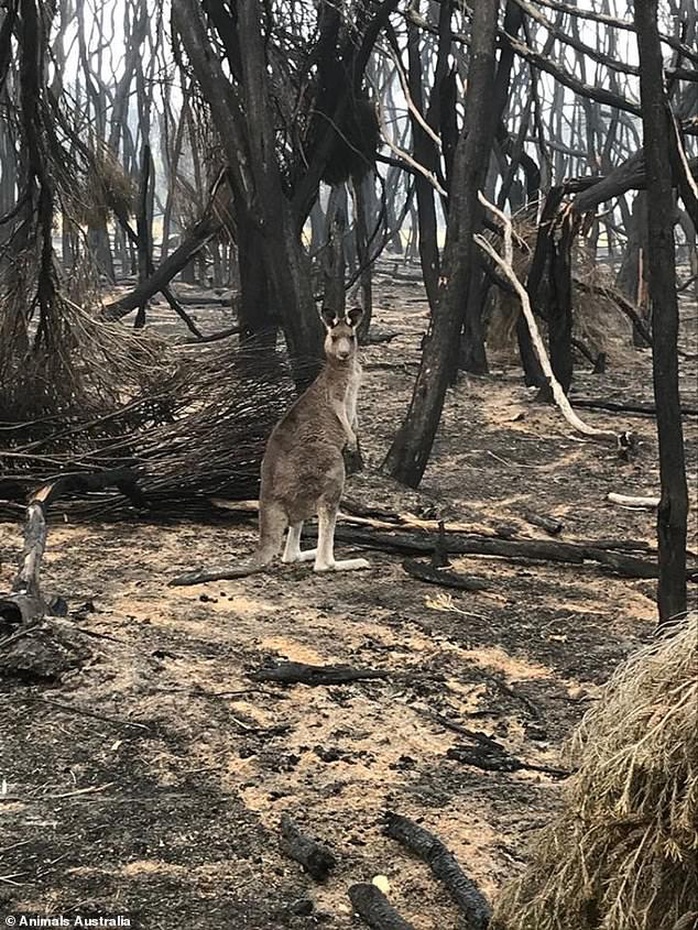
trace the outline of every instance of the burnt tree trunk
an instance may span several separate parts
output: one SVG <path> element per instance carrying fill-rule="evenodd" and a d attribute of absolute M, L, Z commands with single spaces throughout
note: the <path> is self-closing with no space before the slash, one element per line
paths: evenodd
<path fill-rule="evenodd" d="M 438 300 L 438 284 L 440 269 L 440 260 L 437 239 L 438 226 L 434 190 L 430 182 L 419 173 L 415 179 L 415 191 L 417 206 L 417 217 L 419 230 L 418 243 L 423 278 L 429 305 L 433 312 Z M 414 23 L 408 21 L 407 32 L 408 67 L 410 93 L 417 109 L 424 114 L 422 59 L 420 52 L 420 31 Z M 438 164 L 438 153 L 434 142 L 411 111 L 410 118 L 412 126 L 414 158 L 435 175 Z M 450 5 L 442 4 L 441 19 Z M 448 19 L 450 44 L 450 12 Z"/>
<path fill-rule="evenodd" d="M 138 273 L 140 285 L 153 274 L 152 247 L 152 213 L 149 209 L 149 201 L 148 192 L 153 182 L 152 177 L 153 164 L 150 145 L 146 144 L 143 149 L 142 168 L 137 217 L 136 216 L 137 228 Z M 146 321 L 146 300 L 138 308 L 134 328 L 144 328 Z"/>
<path fill-rule="evenodd" d="M 460 368 L 473 374 L 481 375 L 488 373 L 488 364 L 484 341 L 483 310 L 487 290 L 484 286 L 485 272 L 477 266 L 472 269 L 469 291 L 466 301 L 460 350 Z M 514 56 L 512 45 L 505 42 L 502 46 L 494 80 L 492 95 L 492 114 L 491 119 L 495 127 L 499 125 L 508 102 Z M 511 0 L 507 0 L 504 21 L 504 30 L 508 35 L 517 36 L 523 22 L 523 11 Z"/>
<path fill-rule="evenodd" d="M 544 308 L 546 315 L 550 315 L 551 296 L 549 284 L 554 279 L 555 251 L 554 228 L 563 194 L 562 187 L 553 187 L 546 198 L 539 224 L 535 249 L 528 275 L 526 287 L 532 306 Z M 521 312 L 517 328 L 521 358 L 527 384 L 539 386 L 544 396 L 552 399 L 552 393 L 533 349 L 527 327 Z M 564 316 L 558 318 L 549 330 L 549 345 L 551 349 L 555 348 L 557 362 L 551 357 L 553 371 L 567 393 L 569 385 L 564 383 L 566 372 L 560 370 L 559 359 L 561 353 L 557 351 L 564 338 L 565 324 Z"/>
<path fill-rule="evenodd" d="M 239 317 L 240 331 L 240 340 L 247 342 L 253 340 L 257 345 L 275 347 L 280 319 L 272 313 L 273 303 L 270 292 L 269 282 L 264 263 L 260 259 L 263 247 L 261 234 L 254 221 L 249 220 L 245 208 L 236 209 L 236 240 L 238 251 L 240 286 Z"/>
<path fill-rule="evenodd" d="M 639 308 L 643 322 L 649 323 L 646 295 L 646 266 L 648 223 L 647 210 L 647 191 L 638 191 L 633 202 L 630 223 L 626 225 L 628 240 L 626 250 L 616 280 L 616 286 L 634 304 Z M 636 346 L 645 346 L 645 342 L 637 327 L 633 327 L 633 341 Z"/>
<path fill-rule="evenodd" d="M 247 218 L 257 226 L 259 250 L 250 259 L 263 267 L 268 280 L 269 296 L 282 321 L 295 380 L 299 387 L 305 386 L 319 370 L 322 357 L 322 329 L 314 307 L 308 261 L 301 242 L 299 225 L 291 203 L 284 193 L 276 151 L 267 81 L 268 73 L 262 31 L 264 19 L 261 4 L 256 0 L 239 5 L 236 25 L 239 42 L 230 65 L 236 82 L 227 78 L 219 60 L 213 55 L 199 4 L 191 0 L 174 0 L 172 6 L 173 22 L 213 116 L 227 160 L 236 206 L 244 203 Z"/>
<path fill-rule="evenodd" d="M 686 544 L 688 503 L 678 377 L 678 306 L 676 286 L 674 236 L 675 208 L 670 167 L 673 124 L 664 87 L 662 54 L 657 23 L 657 0 L 636 0 L 634 10 L 640 62 L 641 92 L 648 207 L 648 251 L 649 289 L 653 315 L 653 368 L 660 460 L 661 497 L 658 513 L 659 578 L 658 587 L 658 602 L 660 621 L 685 613 L 687 604 L 686 577 Z"/>
<path fill-rule="evenodd" d="M 367 193 L 367 182 L 373 185 L 373 174 L 361 180 L 352 179 L 352 186 L 354 217 L 354 229 L 362 303 L 363 315 L 357 331 L 357 335 L 360 343 L 364 345 L 367 339 L 372 317 L 373 301 L 372 272 L 368 224 Z"/>
<path fill-rule="evenodd" d="M 492 140 L 493 128 L 488 91 L 493 79 L 496 24 L 499 4 L 490 0 L 479 0 L 473 6 L 471 54 L 467 95 L 465 128 L 456 148 L 449 200 L 447 239 L 444 255 L 443 276 L 426 339 L 409 409 L 382 467 L 398 480 L 412 487 L 418 486 L 427 464 L 439 422 L 450 377 L 457 360 L 463 303 L 468 291 L 472 269 L 477 260 L 472 239 L 480 214 L 478 192 L 484 182 Z"/>
<path fill-rule="evenodd" d="M 348 222 L 347 186 L 343 183 L 332 188 L 327 205 L 325 243 L 323 257 L 323 267 L 324 289 L 323 305 L 334 310 L 339 317 L 343 317 L 346 307 L 345 275 L 346 269 L 345 241 Z"/>
<path fill-rule="evenodd" d="M 570 389 L 573 372 L 572 339 L 572 276 L 571 251 L 577 229 L 577 221 L 569 214 L 564 214 L 558 239 L 553 239 L 550 272 L 551 298 L 548 308 L 548 335 L 551 366 L 566 395 Z"/>

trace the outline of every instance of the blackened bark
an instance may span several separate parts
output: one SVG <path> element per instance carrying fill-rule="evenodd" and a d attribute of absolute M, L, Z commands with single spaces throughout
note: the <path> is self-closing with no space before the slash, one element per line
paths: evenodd
<path fill-rule="evenodd" d="M 460 366 L 463 370 L 479 375 L 486 374 L 488 370 L 488 365 L 484 341 L 484 331 L 482 316 L 486 291 L 483 285 L 485 274 L 477 264 L 472 269 L 469 290 L 466 301 L 461 341 Z M 511 45 L 503 43 L 494 80 L 491 105 L 491 126 L 495 127 L 500 124 L 508 102 L 512 67 L 514 60 L 514 53 Z M 515 36 L 521 27 L 523 20 L 522 10 L 511 0 L 507 0 L 504 22 L 505 32 Z"/>
<path fill-rule="evenodd" d="M 303 835 L 295 821 L 285 812 L 281 817 L 281 849 L 300 864 L 316 881 L 324 881 L 337 864 L 336 858 L 330 849 L 313 839 Z"/>
<path fill-rule="evenodd" d="M 360 271 L 359 276 L 361 292 L 363 315 L 357 331 L 357 337 L 360 344 L 366 344 L 372 318 L 373 299 L 372 280 L 372 267 L 370 251 L 370 240 L 367 219 L 367 184 L 374 184 L 374 178 L 372 174 L 359 181 L 352 178 L 354 215 L 354 228 L 357 257 Z"/>
<path fill-rule="evenodd" d="M 633 304 L 637 304 L 640 297 L 640 286 L 641 254 L 645 255 L 647 251 L 647 234 L 648 228 L 646 191 L 639 191 L 633 201 L 630 221 L 625 224 L 625 231 L 628 237 L 626 250 L 615 282 L 616 286 Z"/>
<path fill-rule="evenodd" d="M 440 260 L 437 239 L 437 221 L 434 188 L 424 176 L 418 174 L 415 178 L 415 190 L 419 231 L 419 253 L 426 293 L 430 308 L 435 308 L 438 301 L 438 283 L 440 267 Z M 416 107 L 423 115 L 424 111 L 422 62 L 420 51 L 421 32 L 414 23 L 408 22 L 408 69 L 410 94 Z M 434 143 L 411 112 L 410 117 L 412 126 L 414 158 L 435 175 L 439 157 Z M 449 8 L 449 3 L 444 3 L 441 9 Z"/>
<path fill-rule="evenodd" d="M 467 927 L 473 930 L 487 930 L 491 915 L 491 906 L 474 881 L 465 874 L 455 857 L 439 838 L 412 820 L 388 810 L 385 816 L 385 833 L 407 847 L 429 865 L 435 876 L 445 884 L 459 908 L 465 916 Z M 491 748 L 492 744 L 497 745 L 494 741 L 487 741 Z"/>
<path fill-rule="evenodd" d="M 602 203 L 620 196 L 630 190 L 643 190 L 647 188 L 647 173 L 644 154 L 641 150 L 629 158 L 606 176 L 583 188 L 575 197 L 572 203 L 575 212 L 582 214 L 594 210 Z M 698 176 L 698 158 L 688 159 L 688 166 L 694 178 Z"/>
<path fill-rule="evenodd" d="M 156 293 L 165 289 L 174 276 L 181 271 L 212 237 L 216 235 L 222 227 L 222 222 L 208 211 L 196 225 L 177 249 L 162 262 L 152 276 L 140 284 L 131 292 L 118 300 L 107 305 L 102 314 L 105 320 L 117 320 L 126 315 Z"/>
<path fill-rule="evenodd" d="M 532 343 L 530 332 L 523 313 L 520 313 L 516 325 L 516 336 L 526 385 L 541 388 L 546 384 L 546 379 Z"/>
<path fill-rule="evenodd" d="M 678 378 L 678 304 L 676 292 L 675 257 L 673 229 L 676 216 L 670 171 L 672 122 L 664 87 L 662 54 L 657 23 L 657 0 L 635 0 L 634 17 L 638 41 L 648 205 L 648 244 L 649 288 L 653 311 L 653 370 L 659 446 L 661 497 L 658 513 L 659 570 L 658 601 L 660 621 L 685 613 L 687 604 L 686 577 L 687 490 Z"/>
<path fill-rule="evenodd" d="M 371 883 L 358 883 L 353 885 L 347 890 L 354 910 L 358 913 L 372 930 L 414 930 L 413 924 L 403 919 L 400 915 L 390 904 L 383 892 L 375 885 Z"/>
<path fill-rule="evenodd" d="M 572 278 L 571 251 L 576 232 L 576 222 L 569 214 L 562 218 L 562 228 L 559 238 L 553 241 L 550 273 L 551 297 L 548 308 L 548 336 L 551 366 L 565 393 L 569 393 L 573 372 L 572 333 Z"/>
<path fill-rule="evenodd" d="M 262 236 L 256 224 L 250 221 L 245 209 L 236 210 L 237 218 L 235 235 L 238 251 L 238 260 L 240 280 L 239 322 L 241 341 L 257 340 L 257 345 L 275 347 L 280 317 L 273 314 L 274 303 L 270 293 L 269 282 L 264 263 L 260 258 L 263 248 Z"/>
<path fill-rule="evenodd" d="M 646 191 L 639 191 L 634 199 L 629 223 L 624 226 L 627 236 L 627 246 L 616 281 L 616 286 L 639 310 L 642 323 L 651 325 L 646 297 L 647 269 L 646 257 L 647 253 L 648 219 L 647 214 L 647 198 Z M 637 346 L 644 346 L 648 343 L 636 324 L 633 324 L 633 343 Z"/>
<path fill-rule="evenodd" d="M 148 193 L 151 185 L 152 159 L 150 146 L 146 144 L 143 151 L 143 156 L 139 197 L 138 211 L 136 219 L 137 225 L 137 237 L 139 284 L 141 284 L 151 276 L 154 269 L 152 259 L 152 213 L 148 210 L 149 198 Z M 138 308 L 134 328 L 142 328 L 146 321 L 146 302 L 144 301 Z"/>
<path fill-rule="evenodd" d="M 348 222 L 348 213 L 347 192 L 345 183 L 332 188 L 327 205 L 325 243 L 323 251 L 323 275 L 324 281 L 323 306 L 333 309 L 339 317 L 343 317 L 346 306 L 345 276 L 346 268 L 345 240 Z"/>
<path fill-rule="evenodd" d="M 553 228 L 563 194 L 562 187 L 555 187 L 550 190 L 543 208 L 537 234 L 536 244 L 527 279 L 527 290 L 532 306 L 543 308 L 547 317 L 550 311 L 550 291 L 547 285 L 552 273 L 555 248 Z M 550 396 L 550 390 L 532 345 L 529 332 L 522 313 L 517 323 L 517 335 L 526 384 L 539 387 Z M 562 340 L 564 319 L 557 321 L 557 334 Z M 551 358 L 554 373 L 559 380 L 560 374 Z"/>
<path fill-rule="evenodd" d="M 479 0 L 473 6 L 471 55 L 466 106 L 466 123 L 455 154 L 449 201 L 448 228 L 443 267 L 443 281 L 432 316 L 408 413 L 393 442 L 383 466 L 396 479 L 412 487 L 418 486 L 427 464 L 439 422 L 450 377 L 457 360 L 463 305 L 476 259 L 472 237 L 480 216 L 478 193 L 484 182 L 494 130 L 488 91 L 493 79 L 495 36 L 499 3 L 491 0 Z"/>

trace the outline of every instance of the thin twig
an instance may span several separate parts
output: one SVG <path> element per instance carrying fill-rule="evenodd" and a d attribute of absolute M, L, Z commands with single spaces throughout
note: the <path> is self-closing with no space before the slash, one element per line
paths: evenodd
<path fill-rule="evenodd" d="M 144 730 L 151 731 L 151 727 L 145 724 L 128 721 L 114 716 L 99 714 L 86 709 L 40 697 L 20 695 L 21 700 L 38 703 L 57 708 L 76 715 L 83 716 L 115 724 Z"/>

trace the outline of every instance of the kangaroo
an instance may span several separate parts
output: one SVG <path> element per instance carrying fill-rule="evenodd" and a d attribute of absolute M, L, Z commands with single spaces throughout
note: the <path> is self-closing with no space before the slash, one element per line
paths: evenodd
<path fill-rule="evenodd" d="M 350 310 L 343 320 L 333 310 L 323 308 L 320 315 L 326 330 L 324 346 L 326 358 L 325 365 L 315 380 L 278 423 L 268 439 L 261 467 L 261 482 L 259 504 L 259 539 L 257 549 L 251 558 L 228 570 L 205 574 L 192 573 L 176 579 L 173 584 L 193 584 L 208 580 L 241 577 L 261 571 L 281 552 L 285 530 L 289 530 L 282 558 L 284 563 L 313 560 L 315 572 L 350 570 L 370 567 L 368 561 L 362 558 L 336 560 L 334 554 L 335 525 L 346 476 L 342 451 L 345 446 L 351 451 L 357 450 L 357 401 L 362 369 L 358 361 L 356 330 L 364 313 L 358 307 Z M 301 550 L 300 543 L 303 521 L 318 515 L 318 540 L 316 549 Z"/>

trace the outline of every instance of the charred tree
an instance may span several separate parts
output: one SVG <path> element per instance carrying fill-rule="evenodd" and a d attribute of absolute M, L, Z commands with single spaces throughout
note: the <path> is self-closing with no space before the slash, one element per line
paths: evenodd
<path fill-rule="evenodd" d="M 318 372 L 321 358 L 322 331 L 314 306 L 309 270 L 290 202 L 285 195 L 275 148 L 275 137 L 267 79 L 268 73 L 263 33 L 264 21 L 261 6 L 256 0 L 239 6 L 234 23 L 226 20 L 224 14 L 216 20 L 222 29 L 229 28 L 235 41 L 227 44 L 230 69 L 234 80 L 228 79 L 217 57 L 213 55 L 206 27 L 198 4 L 190 0 L 174 0 L 172 6 L 173 22 L 213 116 L 227 161 L 236 210 L 243 216 L 243 232 L 254 226 L 254 236 L 246 239 L 244 264 L 250 272 L 256 266 L 264 271 L 269 290 L 267 295 L 258 277 L 253 280 L 255 295 L 276 306 L 281 317 L 297 384 L 303 385 Z M 248 254 L 254 242 L 257 246 L 254 254 Z M 248 323 L 252 315 L 246 303 Z"/>
<path fill-rule="evenodd" d="M 648 204 L 648 253 L 649 287 L 653 318 L 653 369 L 660 461 L 661 497 L 658 512 L 659 577 L 658 602 L 660 621 L 685 613 L 687 603 L 686 576 L 686 546 L 688 502 L 679 391 L 677 342 L 678 334 L 678 303 L 676 291 L 675 248 L 673 230 L 676 216 L 670 168 L 672 154 L 671 140 L 674 128 L 664 85 L 662 55 L 657 22 L 658 0 L 636 0 L 634 10 L 640 62 L 640 78 Z"/>
<path fill-rule="evenodd" d="M 472 238 L 480 215 L 478 192 L 484 182 L 491 147 L 493 130 L 488 94 L 494 74 L 495 36 L 499 3 L 488 0 L 479 0 L 474 6 L 472 26 L 471 54 L 466 105 L 466 122 L 455 152 L 449 204 L 447 239 L 437 304 L 433 311 L 409 410 L 393 442 L 383 466 L 394 478 L 412 487 L 418 486 L 427 464 L 438 426 L 449 382 L 456 363 L 464 302 L 468 294 L 473 268 L 477 261 Z"/>
<path fill-rule="evenodd" d="M 487 374 L 488 364 L 485 348 L 482 315 L 484 303 L 483 296 L 488 292 L 484 285 L 486 272 L 478 267 L 472 269 L 469 291 L 466 300 L 461 341 L 460 366 L 463 370 L 476 374 Z M 511 44 L 505 42 L 502 46 L 494 79 L 491 121 L 496 128 L 502 124 L 502 118 L 508 103 L 514 54 Z M 519 6 L 511 0 L 507 0 L 504 17 L 504 30 L 507 35 L 517 36 L 523 22 L 523 13 Z"/>

